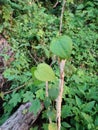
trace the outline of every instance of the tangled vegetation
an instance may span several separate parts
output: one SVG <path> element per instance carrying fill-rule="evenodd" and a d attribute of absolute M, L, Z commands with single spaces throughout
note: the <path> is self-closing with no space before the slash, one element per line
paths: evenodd
<path fill-rule="evenodd" d="M 50 44 L 53 39 L 58 36 L 59 32 L 60 19 L 62 4 L 61 0 L 56 4 L 57 1 L 47 0 L 0 0 L 0 33 L 6 38 L 10 45 L 14 53 L 14 61 L 9 65 L 11 66 L 6 66 L 5 70 L 3 74 L 10 84 L 7 88 L 2 89 L 0 95 L 3 100 L 3 113 L 0 118 L 0 125 L 3 124 L 20 105 L 21 104 L 30 101 L 32 105 L 29 110 L 32 111 L 36 114 L 39 110 L 41 105 L 40 102 L 44 102 L 45 108 L 40 116 L 39 120 L 40 124 L 35 123 L 32 129 L 34 130 L 43 129 L 41 130 L 55 129 L 55 124 L 56 110 L 55 101 L 58 95 L 58 81 L 54 83 L 49 83 L 49 96 L 45 99 L 45 83 L 39 80 L 34 76 L 34 72 L 38 64 L 44 62 L 51 66 L 55 73 L 57 79 L 60 78 L 58 65 L 57 58 L 51 53 L 50 48 Z M 98 27 L 98 0 L 67 0 L 66 2 L 64 14 L 63 18 L 62 35 L 67 35 L 72 38 L 73 44 L 73 49 L 71 54 L 71 58 L 67 60 L 64 70 L 65 71 L 64 84 L 64 88 L 62 104 L 61 123 L 61 130 L 98 130 L 98 33 L 97 35 Z M 2 54 L 5 60 L 9 59 L 8 55 Z M 51 127 L 49 124 L 49 117 L 53 121 Z"/>

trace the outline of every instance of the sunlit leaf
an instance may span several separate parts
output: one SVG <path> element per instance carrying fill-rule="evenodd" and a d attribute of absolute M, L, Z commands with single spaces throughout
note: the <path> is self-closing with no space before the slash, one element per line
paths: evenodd
<path fill-rule="evenodd" d="M 36 93 L 36 97 L 42 100 L 44 100 L 45 96 L 44 91 L 42 88 L 38 90 L 34 93 Z"/>
<path fill-rule="evenodd" d="M 86 122 L 91 123 L 93 122 L 93 120 L 91 116 L 83 112 L 81 112 L 81 114 L 86 121 Z"/>
<path fill-rule="evenodd" d="M 3 92 L 0 92 L 0 96 L 3 100 L 4 94 Z"/>
<path fill-rule="evenodd" d="M 72 50 L 72 42 L 71 38 L 65 35 L 64 36 L 60 36 L 57 38 L 53 39 L 50 45 L 50 50 L 56 55 L 63 59 L 66 59 L 70 57 Z"/>
<path fill-rule="evenodd" d="M 48 64 L 44 63 L 40 63 L 37 67 L 37 68 L 34 73 L 35 77 L 39 80 L 44 81 L 54 81 L 55 79 L 55 75 L 52 69 Z"/>
<path fill-rule="evenodd" d="M 56 123 L 50 123 L 48 127 L 48 130 L 57 130 L 57 128 Z"/>

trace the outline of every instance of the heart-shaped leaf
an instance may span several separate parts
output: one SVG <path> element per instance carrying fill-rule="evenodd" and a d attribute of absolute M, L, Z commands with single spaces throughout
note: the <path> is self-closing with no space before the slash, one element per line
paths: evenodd
<path fill-rule="evenodd" d="M 55 79 L 55 75 L 52 69 L 48 64 L 44 63 L 40 63 L 37 67 L 37 68 L 34 73 L 35 77 L 39 80 L 44 81 L 54 81 Z"/>
<path fill-rule="evenodd" d="M 72 41 L 70 37 L 65 35 L 64 36 L 60 36 L 57 38 L 53 39 L 53 40 L 50 45 L 50 49 L 54 54 L 58 56 L 62 59 L 68 59 L 70 57 L 72 50 Z"/>

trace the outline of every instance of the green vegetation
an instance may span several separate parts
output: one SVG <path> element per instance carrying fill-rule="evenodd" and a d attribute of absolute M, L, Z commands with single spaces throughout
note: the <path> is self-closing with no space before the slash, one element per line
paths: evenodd
<path fill-rule="evenodd" d="M 98 42 L 98 33 L 97 35 L 98 27 L 98 0 L 67 0 L 63 17 L 62 36 L 60 36 L 64 38 L 57 41 L 59 33 L 60 18 L 62 5 L 62 0 L 54 7 L 56 1 L 53 2 L 49 0 L 34 0 L 32 3 L 32 0 L 4 0 L 0 0 L 0 33 L 3 34 L 10 44 L 14 52 L 14 61 L 5 69 L 4 73 L 4 77 L 11 83 L 10 88 L 6 89 L 0 94 L 4 101 L 3 105 L 4 111 L 3 115 L 0 118 L 0 125 L 9 118 L 12 113 L 18 108 L 20 104 L 30 101 L 32 104 L 29 111 L 33 111 L 35 115 L 39 110 L 41 105 L 40 101 L 44 102 L 45 108 L 40 117 L 40 123 L 41 121 L 40 129 L 45 130 L 51 130 L 56 128 L 55 124 L 56 114 L 56 105 L 55 101 L 58 96 L 58 81 L 60 77 L 57 57 L 54 56 L 54 53 L 62 59 L 67 58 L 65 66 L 64 89 L 62 102 L 61 125 L 61 130 L 98 130 Z M 66 35 L 72 39 L 73 45 L 73 49 L 67 48 L 66 52 L 64 52 L 64 46 L 59 46 L 59 41 L 62 43 Z M 45 82 L 42 81 L 49 81 L 49 94 L 47 98 L 45 95 Z M 39 128 L 38 124 L 35 124 L 33 130 L 37 130 Z M 49 122 L 49 117 L 53 123 L 50 126 Z M 10 58 L 6 55 L 4 55 L 5 60 L 6 59 Z M 53 48 L 54 44 L 55 46 L 55 51 Z M 49 64 L 52 68 L 52 69 L 48 66 Z M 49 70 L 50 74 L 46 72 Z M 56 74 L 54 76 L 53 70 Z M 62 51 L 59 53 L 59 49 Z M 37 80 L 41 78 L 41 81 Z M 56 42 L 58 46 L 55 45 Z M 65 56 L 68 54 L 68 57 Z M 69 57 L 71 53 L 71 57 Z M 45 77 L 42 76 L 45 75 Z"/>

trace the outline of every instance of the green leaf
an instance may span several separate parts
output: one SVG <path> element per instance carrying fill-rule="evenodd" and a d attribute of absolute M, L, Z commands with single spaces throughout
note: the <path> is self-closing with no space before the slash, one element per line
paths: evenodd
<path fill-rule="evenodd" d="M 48 130 L 48 123 L 46 124 L 45 122 L 42 127 L 43 130 Z"/>
<path fill-rule="evenodd" d="M 50 98 L 48 97 L 46 97 L 44 101 L 45 108 L 48 108 L 50 106 L 51 102 Z"/>
<path fill-rule="evenodd" d="M 54 87 L 53 87 L 49 89 L 49 97 L 52 99 L 56 99 L 58 95 L 58 89 Z"/>
<path fill-rule="evenodd" d="M 3 100 L 4 94 L 3 92 L 0 92 L 0 96 Z"/>
<path fill-rule="evenodd" d="M 82 5 L 81 3 L 77 8 L 78 10 L 82 10 L 84 7 L 83 3 Z"/>
<path fill-rule="evenodd" d="M 62 126 L 64 126 L 66 128 L 70 128 L 72 126 L 70 125 L 66 122 L 62 122 Z"/>
<path fill-rule="evenodd" d="M 34 73 L 36 69 L 36 67 L 32 67 L 31 70 L 33 80 L 35 77 Z"/>
<path fill-rule="evenodd" d="M 12 96 L 11 100 L 10 98 L 9 104 L 13 104 L 14 107 L 15 105 L 16 107 L 17 103 L 21 102 L 21 95 L 20 97 L 19 93 L 13 93 Z"/>
<path fill-rule="evenodd" d="M 68 3 L 74 3 L 73 0 L 67 0 Z"/>
<path fill-rule="evenodd" d="M 40 109 L 41 107 L 40 101 L 37 99 L 36 99 L 32 101 L 32 104 L 29 110 L 31 110 L 29 111 L 34 113 L 35 116 Z"/>
<path fill-rule="evenodd" d="M 46 57 L 49 58 L 50 57 L 50 53 L 48 49 L 44 44 L 44 46 L 40 45 L 36 46 L 32 46 L 32 48 L 39 50 L 40 49 L 44 50 Z"/>
<path fill-rule="evenodd" d="M 91 102 L 84 104 L 83 105 L 83 112 L 91 112 L 93 107 L 94 107 L 95 101 L 91 101 Z"/>
<path fill-rule="evenodd" d="M 57 126 L 56 123 L 50 123 L 48 126 L 48 130 L 57 130 Z"/>
<path fill-rule="evenodd" d="M 50 57 L 50 53 L 48 49 L 44 46 L 42 47 L 45 53 L 45 54 L 47 57 L 48 59 Z"/>
<path fill-rule="evenodd" d="M 72 42 L 71 38 L 65 35 L 64 36 L 60 36 L 57 38 L 53 39 L 53 40 L 50 45 L 50 49 L 54 54 L 58 56 L 62 59 L 68 59 L 70 57 L 72 50 Z"/>
<path fill-rule="evenodd" d="M 34 128 L 30 128 L 30 130 L 38 130 L 38 127 L 32 127 Z"/>
<path fill-rule="evenodd" d="M 10 5 L 5 5 L 7 6 L 3 6 L 3 17 L 5 20 L 6 21 L 10 20 L 11 19 L 11 15 L 13 11 L 13 10 Z"/>
<path fill-rule="evenodd" d="M 92 123 L 93 121 L 92 117 L 89 115 L 83 112 L 81 112 L 81 114 L 85 120 L 86 121 L 88 122 L 86 123 Z"/>
<path fill-rule="evenodd" d="M 64 68 L 65 76 L 71 76 L 75 71 L 76 73 L 76 70 L 75 66 L 68 62 L 66 62 L 66 64 Z"/>
<path fill-rule="evenodd" d="M 80 107 L 82 103 L 81 99 L 77 96 L 75 96 L 76 102 L 76 103 L 78 106 L 79 107 Z"/>
<path fill-rule="evenodd" d="M 48 118 L 52 119 L 51 120 L 51 121 L 55 121 L 56 115 L 56 110 L 54 109 L 49 109 L 48 107 L 47 114 Z"/>
<path fill-rule="evenodd" d="M 54 81 L 55 79 L 55 75 L 52 69 L 49 65 L 44 63 L 40 63 L 37 67 L 37 68 L 34 73 L 35 77 L 39 80 L 44 81 Z"/>
<path fill-rule="evenodd" d="M 95 125 L 98 126 L 98 116 L 96 116 L 95 121 Z"/>
<path fill-rule="evenodd" d="M 64 118 L 68 117 L 72 115 L 71 108 L 71 107 L 67 105 L 63 105 L 65 106 L 62 106 L 62 114 L 61 112 L 62 118 Z"/>
<path fill-rule="evenodd" d="M 38 90 L 34 93 L 36 93 L 36 97 L 42 100 L 46 99 L 45 98 L 45 94 L 43 89 L 42 88 Z"/>
<path fill-rule="evenodd" d="M 34 95 L 31 91 L 26 91 L 25 95 L 24 93 L 23 96 L 23 102 L 32 101 L 35 96 Z"/>

